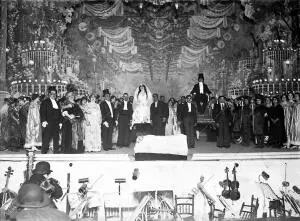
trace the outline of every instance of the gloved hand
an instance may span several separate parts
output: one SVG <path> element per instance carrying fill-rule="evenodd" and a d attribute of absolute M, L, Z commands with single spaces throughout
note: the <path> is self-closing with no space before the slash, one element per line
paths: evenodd
<path fill-rule="evenodd" d="M 109 126 L 108 122 L 105 121 L 103 124 L 104 126 L 108 128 Z"/>
<path fill-rule="evenodd" d="M 42 122 L 42 127 L 44 128 L 48 125 L 47 121 L 43 121 L 45 122 Z"/>

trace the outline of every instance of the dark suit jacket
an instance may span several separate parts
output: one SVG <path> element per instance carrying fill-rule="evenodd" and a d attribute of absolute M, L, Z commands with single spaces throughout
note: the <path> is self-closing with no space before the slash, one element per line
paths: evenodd
<path fill-rule="evenodd" d="M 197 121 L 197 113 L 196 108 L 194 104 L 191 104 L 191 112 L 188 112 L 188 105 L 186 102 L 184 105 L 183 103 L 181 107 L 179 111 L 178 109 L 178 120 L 183 122 L 184 118 L 188 117 L 192 117 L 192 118 L 195 124 Z"/>
<path fill-rule="evenodd" d="M 164 111 L 164 106 L 162 102 L 158 101 L 157 106 L 157 108 L 155 108 L 155 103 L 153 102 L 150 107 L 150 120 L 153 121 L 155 117 L 158 117 L 162 119 L 164 116 L 165 118 Z"/>
<path fill-rule="evenodd" d="M 206 94 L 211 94 L 211 92 L 206 84 L 203 83 L 203 94 L 200 94 L 200 90 L 199 83 L 195 84 L 191 92 L 189 93 L 193 95 L 195 94 L 195 97 L 194 98 L 197 103 L 200 102 L 207 103 L 208 99 Z"/>
<path fill-rule="evenodd" d="M 124 104 L 125 102 L 120 103 L 117 108 L 116 114 L 116 116 L 117 114 L 116 119 L 119 119 L 120 114 L 121 115 L 125 115 L 129 116 L 130 120 L 132 119 L 133 110 L 132 105 L 128 100 L 127 105 L 127 109 L 129 110 L 123 110 L 124 108 Z"/>
<path fill-rule="evenodd" d="M 215 104 L 214 107 L 212 114 L 212 116 L 216 123 L 224 122 L 224 120 L 230 122 L 231 124 L 232 120 L 232 115 L 230 110 L 228 106 L 225 104 L 224 108 L 224 112 L 222 114 L 221 109 L 221 105 L 219 104 Z"/>
<path fill-rule="evenodd" d="M 169 108 L 167 103 L 161 101 L 161 103 L 163 107 L 163 118 L 164 116 L 167 120 L 169 116 Z"/>
<path fill-rule="evenodd" d="M 111 114 L 109 106 L 106 101 L 104 101 L 100 103 L 100 107 L 102 116 L 102 123 L 106 121 L 106 122 L 110 123 L 114 122 L 115 116 L 114 108 L 112 104 L 111 103 L 113 113 L 113 117 L 112 119 Z"/>
<path fill-rule="evenodd" d="M 60 107 L 58 103 L 59 102 L 56 102 L 59 108 L 60 109 L 54 109 L 51 102 L 50 98 L 46 98 L 41 104 L 40 109 L 40 114 L 41 122 L 47 121 L 49 123 L 62 123 L 63 118 L 62 117 Z"/>

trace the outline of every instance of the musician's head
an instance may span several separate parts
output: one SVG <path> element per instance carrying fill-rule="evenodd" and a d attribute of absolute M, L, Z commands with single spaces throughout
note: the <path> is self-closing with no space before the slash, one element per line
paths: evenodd
<path fill-rule="evenodd" d="M 50 175 L 51 172 L 53 172 L 50 167 L 50 166 L 49 162 L 43 161 L 41 161 L 37 163 L 34 170 L 32 171 L 34 175 L 35 174 L 48 175 Z"/>
<path fill-rule="evenodd" d="M 226 99 L 225 100 L 225 96 L 221 96 L 218 98 L 220 104 L 221 103 L 225 103 Z"/>
<path fill-rule="evenodd" d="M 198 82 L 204 82 L 204 77 L 203 73 L 199 73 L 198 76 Z"/>
<path fill-rule="evenodd" d="M 50 99 L 55 99 L 57 94 L 57 91 L 55 86 L 49 86 L 48 89 L 48 95 Z"/>

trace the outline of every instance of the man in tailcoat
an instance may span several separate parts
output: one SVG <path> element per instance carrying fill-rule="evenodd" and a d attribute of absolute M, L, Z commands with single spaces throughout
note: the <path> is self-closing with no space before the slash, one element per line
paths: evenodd
<path fill-rule="evenodd" d="M 163 124 L 163 128 L 162 135 L 165 135 L 165 129 L 168 117 L 169 117 L 169 109 L 168 105 L 165 101 L 165 96 L 163 95 L 160 96 L 160 101 L 163 107 L 163 117 L 164 121 Z"/>
<path fill-rule="evenodd" d="M 198 76 L 198 83 L 194 85 L 194 86 L 190 94 L 193 96 L 195 101 L 197 105 L 198 112 L 202 115 L 205 111 L 208 101 L 208 96 L 210 96 L 211 92 L 206 84 L 204 84 L 204 77 L 203 73 L 199 73 Z"/>
<path fill-rule="evenodd" d="M 123 96 L 123 100 L 118 106 L 117 111 L 118 131 L 118 135 L 117 146 L 122 147 L 124 146 L 127 147 L 130 145 L 130 125 L 131 125 L 133 110 L 131 102 L 130 104 L 128 93 L 124 93 Z"/>
<path fill-rule="evenodd" d="M 106 151 L 110 150 L 114 150 L 114 148 L 112 148 L 112 140 L 113 128 L 115 124 L 115 115 L 113 107 L 110 101 L 110 93 L 108 89 L 104 89 L 103 92 L 104 101 L 100 103 L 100 107 L 102 115 L 102 135 L 103 149 Z"/>
<path fill-rule="evenodd" d="M 158 94 L 153 94 L 153 102 L 150 107 L 150 120 L 152 125 L 153 135 L 163 136 L 164 134 L 164 124 L 166 121 L 166 119 L 164 115 L 164 107 L 162 103 L 158 99 Z"/>
<path fill-rule="evenodd" d="M 196 108 L 192 102 L 192 97 L 191 95 L 187 95 L 186 97 L 186 101 L 182 106 L 179 112 L 178 113 L 178 119 L 181 125 L 183 122 L 184 129 L 184 133 L 187 137 L 187 142 L 188 148 L 195 148 L 195 132 L 194 128 L 197 122 L 197 113 Z"/>
<path fill-rule="evenodd" d="M 50 86 L 48 89 L 48 98 L 47 98 L 41 103 L 40 110 L 40 116 L 42 124 L 42 154 L 46 154 L 49 150 L 49 144 L 51 140 L 52 138 L 53 140 L 53 152 L 58 154 L 59 150 L 59 131 L 62 125 L 62 117 L 60 108 L 56 100 L 57 91 L 55 86 Z"/>

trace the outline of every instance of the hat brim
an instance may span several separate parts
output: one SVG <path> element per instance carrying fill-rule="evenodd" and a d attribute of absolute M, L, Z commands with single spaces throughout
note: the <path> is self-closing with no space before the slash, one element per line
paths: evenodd
<path fill-rule="evenodd" d="M 18 202 L 16 204 L 17 207 L 22 208 L 42 208 L 50 205 L 51 204 L 51 200 L 47 193 L 45 192 L 43 192 L 43 198 L 42 202 L 35 202 L 22 204 Z"/>
<path fill-rule="evenodd" d="M 35 169 L 31 172 L 34 174 L 43 174 L 41 175 L 52 173 L 50 172 L 54 172 L 50 169 L 49 171 L 40 171 Z"/>

